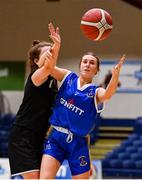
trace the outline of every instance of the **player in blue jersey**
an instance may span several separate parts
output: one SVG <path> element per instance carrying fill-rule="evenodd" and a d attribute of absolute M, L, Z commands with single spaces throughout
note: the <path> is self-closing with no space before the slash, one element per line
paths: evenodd
<path fill-rule="evenodd" d="M 106 89 L 99 87 L 95 86 L 92 82 L 94 76 L 98 73 L 100 65 L 100 61 L 98 57 L 94 54 L 90 52 L 83 55 L 79 68 L 80 74 L 78 77 L 75 73 L 68 70 L 57 67 L 55 67 L 51 74 L 54 78 L 60 81 L 60 85 L 54 106 L 53 113 L 50 118 L 50 121 L 52 128 L 51 132 L 45 141 L 44 146 L 44 154 L 42 159 L 40 175 L 40 179 L 54 179 L 59 168 L 64 160 L 67 159 L 69 164 L 73 179 L 89 179 L 90 169 L 90 158 L 89 153 L 88 142 L 87 138 L 92 129 L 94 128 L 97 120 L 96 115 L 103 110 L 103 103 L 111 98 L 115 92 L 117 87 L 120 70 L 125 60 L 125 55 L 123 55 L 119 62 L 114 68 L 112 72 L 112 76 L 111 80 Z M 55 31 L 53 26 L 50 22 L 49 28 L 51 35 L 50 37 L 54 36 Z"/>

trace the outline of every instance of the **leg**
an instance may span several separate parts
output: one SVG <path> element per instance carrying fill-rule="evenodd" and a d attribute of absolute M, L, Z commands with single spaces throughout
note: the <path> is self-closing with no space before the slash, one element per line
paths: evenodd
<path fill-rule="evenodd" d="M 90 174 L 90 170 L 86 172 L 78 175 L 72 176 L 72 179 L 89 179 Z"/>
<path fill-rule="evenodd" d="M 70 142 L 70 148 L 71 150 L 69 156 L 68 161 L 70 168 L 73 180 L 74 179 L 89 179 L 90 173 L 90 157 L 89 153 L 88 144 L 87 138 L 83 138 L 75 136 L 72 142 L 72 145 Z"/>
<path fill-rule="evenodd" d="M 31 172 L 23 173 L 22 175 L 24 179 L 39 179 L 39 171 L 35 171 Z"/>
<path fill-rule="evenodd" d="M 55 179 L 56 175 L 57 172 L 60 167 L 61 163 L 60 165 L 60 162 L 53 157 L 49 155 L 43 155 L 42 161 L 41 163 L 40 178 L 41 179 Z"/>

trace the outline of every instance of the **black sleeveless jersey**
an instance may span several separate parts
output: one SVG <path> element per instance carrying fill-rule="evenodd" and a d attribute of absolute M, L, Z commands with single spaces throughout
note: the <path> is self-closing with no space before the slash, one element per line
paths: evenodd
<path fill-rule="evenodd" d="M 24 126 L 27 128 L 32 130 L 33 131 L 40 133 L 40 135 L 45 134 L 49 127 L 49 121 L 48 121 L 52 111 L 52 107 L 54 102 L 55 97 L 57 93 L 57 81 L 53 78 L 50 75 L 48 78 L 46 82 L 39 86 L 38 87 L 34 85 L 31 79 L 31 77 L 33 73 L 31 73 L 28 78 L 25 86 L 24 95 L 22 103 L 17 113 L 15 122 L 14 123 L 14 124 L 22 126 Z"/>

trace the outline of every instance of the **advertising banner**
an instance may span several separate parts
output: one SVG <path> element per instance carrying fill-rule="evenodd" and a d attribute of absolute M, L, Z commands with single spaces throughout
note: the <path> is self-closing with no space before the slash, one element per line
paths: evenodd
<path fill-rule="evenodd" d="M 0 179 L 10 179 L 10 172 L 9 163 L 8 158 L 0 158 Z M 95 160 L 97 161 L 92 161 L 91 173 L 90 174 L 90 179 L 102 179 L 102 172 L 101 161 L 99 160 Z M 56 177 L 56 179 L 71 179 L 71 172 L 67 161 L 65 160 L 58 171 Z M 12 177 L 11 179 L 22 179 L 22 177 L 18 175 L 19 176 Z"/>
<path fill-rule="evenodd" d="M 102 179 L 102 170 L 101 161 L 99 160 L 94 160 L 96 161 L 92 161 L 92 163 L 90 175 L 90 179 Z M 58 171 L 57 174 L 56 179 L 71 179 L 71 172 L 67 161 L 64 161 L 62 165 Z"/>
<path fill-rule="evenodd" d="M 9 179 L 10 175 L 10 171 L 8 158 L 0 158 L 0 179 Z"/>
<path fill-rule="evenodd" d="M 142 93 L 142 61 L 138 61 L 134 60 L 133 61 L 127 60 L 126 61 L 123 66 L 121 70 L 119 81 L 119 83 L 120 83 L 118 88 L 117 93 Z M 105 78 L 109 78 L 112 68 L 116 65 L 117 61 L 102 61 L 101 64 L 101 70 L 99 74 L 97 76 L 97 82 L 98 84 L 102 84 L 104 82 Z"/>

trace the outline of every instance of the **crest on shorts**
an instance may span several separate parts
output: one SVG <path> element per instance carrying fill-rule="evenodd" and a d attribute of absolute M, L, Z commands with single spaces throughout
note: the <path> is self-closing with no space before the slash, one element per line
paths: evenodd
<path fill-rule="evenodd" d="M 44 149 L 46 149 L 44 150 L 51 149 L 50 141 L 49 141 L 44 145 Z"/>
<path fill-rule="evenodd" d="M 80 156 L 79 158 L 80 162 L 80 166 L 86 166 L 87 164 L 86 157 L 84 156 Z"/>

